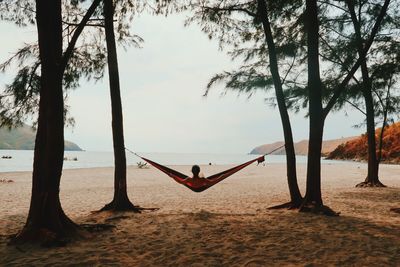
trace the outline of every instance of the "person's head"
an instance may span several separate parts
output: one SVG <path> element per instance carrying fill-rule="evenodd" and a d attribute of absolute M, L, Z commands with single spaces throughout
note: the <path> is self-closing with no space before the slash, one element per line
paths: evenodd
<path fill-rule="evenodd" d="M 197 165 L 193 165 L 192 168 L 192 172 L 194 176 L 198 176 L 200 172 L 200 167 Z"/>

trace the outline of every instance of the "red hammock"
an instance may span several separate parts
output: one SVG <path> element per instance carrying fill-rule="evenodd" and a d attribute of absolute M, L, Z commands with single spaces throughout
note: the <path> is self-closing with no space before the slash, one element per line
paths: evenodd
<path fill-rule="evenodd" d="M 147 162 L 166 174 L 172 178 L 177 182 L 185 186 L 195 192 L 201 192 L 209 188 L 251 164 L 256 161 L 259 163 L 266 161 L 264 155 L 259 157 L 232 168 L 213 175 L 207 178 L 200 178 L 192 179 L 188 176 L 177 171 L 169 168 L 146 158 L 140 156 L 135 154 Z"/>

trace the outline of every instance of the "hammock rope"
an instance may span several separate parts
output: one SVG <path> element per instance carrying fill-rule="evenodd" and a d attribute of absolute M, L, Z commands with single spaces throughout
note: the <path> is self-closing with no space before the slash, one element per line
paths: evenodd
<path fill-rule="evenodd" d="M 175 180 L 176 182 L 185 186 L 191 190 L 195 192 L 201 192 L 211 187 L 232 175 L 246 167 L 255 162 L 261 163 L 265 161 L 265 156 L 270 154 L 285 146 L 283 145 L 263 155 L 239 165 L 213 175 L 206 178 L 196 178 L 194 179 L 182 173 L 141 156 L 135 152 L 125 147 L 126 150 L 131 153 L 142 159 L 159 170 Z"/>

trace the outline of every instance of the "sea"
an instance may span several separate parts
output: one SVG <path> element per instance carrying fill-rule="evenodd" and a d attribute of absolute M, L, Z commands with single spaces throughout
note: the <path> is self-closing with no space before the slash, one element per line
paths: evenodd
<path fill-rule="evenodd" d="M 238 164 L 258 157 L 258 155 L 244 154 L 222 154 L 192 153 L 147 153 L 143 152 L 138 154 L 157 162 L 166 165 L 192 165 L 196 164 L 200 165 L 209 164 L 217 165 Z M 83 151 L 65 151 L 63 169 L 89 168 L 100 167 L 112 167 L 114 164 L 114 159 L 113 152 Z M 0 150 L 0 172 L 32 171 L 33 165 L 33 150 Z M 286 159 L 284 155 L 267 155 L 265 164 L 285 163 Z M 128 165 L 137 165 L 142 159 L 127 151 L 126 154 Z M 307 157 L 297 155 L 297 163 L 304 164 L 307 162 Z M 345 163 L 341 161 L 322 160 L 322 164 Z"/>

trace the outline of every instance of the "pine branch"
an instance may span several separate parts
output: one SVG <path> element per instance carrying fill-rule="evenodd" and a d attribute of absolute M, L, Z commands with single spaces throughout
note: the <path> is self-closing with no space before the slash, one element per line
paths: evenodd
<path fill-rule="evenodd" d="M 233 6 L 223 7 L 217 7 L 203 6 L 204 9 L 208 11 L 218 12 L 222 11 L 231 12 L 243 12 L 250 16 L 255 17 L 257 16 L 257 14 L 245 8 L 240 7 L 237 5 L 231 5 Z"/>
<path fill-rule="evenodd" d="M 79 37 L 90 18 L 91 17 L 98 6 L 100 4 L 101 0 L 94 0 L 79 24 L 75 30 L 73 35 L 63 56 L 61 66 L 60 65 L 62 73 L 66 68 L 68 63 L 68 62 L 72 55 L 76 44 Z"/>
<path fill-rule="evenodd" d="M 390 1 L 391 0 L 385 0 L 384 4 L 382 7 L 378 17 L 372 30 L 369 39 L 366 41 L 363 53 L 358 59 L 348 74 L 343 80 L 336 88 L 333 95 L 323 110 L 323 116 L 325 119 L 333 107 L 336 103 L 341 94 L 343 93 L 346 88 L 346 86 L 355 73 L 358 69 L 368 53 L 369 50 L 372 45 L 377 34 L 380 28 L 382 22 L 386 14 Z"/>

